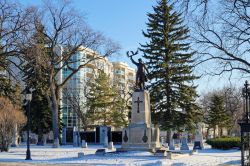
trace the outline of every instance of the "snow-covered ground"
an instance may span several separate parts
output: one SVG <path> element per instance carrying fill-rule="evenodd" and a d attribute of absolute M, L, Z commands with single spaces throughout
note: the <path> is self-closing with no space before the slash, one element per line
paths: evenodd
<path fill-rule="evenodd" d="M 227 165 L 240 165 L 240 150 L 217 150 L 207 147 L 203 150 L 199 151 L 198 154 L 190 155 L 186 155 L 180 156 L 176 159 L 168 159 L 161 157 L 157 157 L 148 152 L 131 152 L 115 154 L 110 153 L 104 156 L 96 156 L 95 153 L 96 149 L 101 148 L 103 146 L 91 145 L 87 148 L 80 148 L 69 146 L 62 146 L 59 148 L 51 148 L 51 146 L 31 146 L 31 161 L 24 160 L 26 155 L 26 146 L 22 145 L 22 146 L 15 148 L 10 148 L 9 152 L 0 152 L 0 163 L 7 163 L 6 165 L 11 162 L 18 163 L 32 163 L 59 164 L 75 164 L 84 163 L 88 165 L 101 165 L 105 166 L 109 165 L 133 165 L 156 166 L 161 165 L 184 166 L 204 166 Z M 78 152 L 84 152 L 84 158 L 78 158 Z"/>

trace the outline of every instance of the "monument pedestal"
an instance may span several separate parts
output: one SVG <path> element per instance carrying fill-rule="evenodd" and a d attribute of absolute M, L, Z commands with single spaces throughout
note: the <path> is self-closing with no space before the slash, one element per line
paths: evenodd
<path fill-rule="evenodd" d="M 153 127 L 151 123 L 150 101 L 149 92 L 145 90 L 138 92 L 134 92 L 132 96 L 132 107 L 131 122 L 128 127 L 123 129 L 122 138 L 122 144 L 121 149 L 124 150 L 140 150 L 155 151 L 156 149 L 160 149 L 161 145 L 160 144 L 159 138 L 160 132 L 158 127 Z"/>

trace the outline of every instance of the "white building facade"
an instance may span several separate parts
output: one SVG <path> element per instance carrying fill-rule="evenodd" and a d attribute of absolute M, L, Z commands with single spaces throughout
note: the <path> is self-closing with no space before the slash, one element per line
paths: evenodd
<path fill-rule="evenodd" d="M 77 68 L 80 64 L 85 66 L 79 70 L 67 83 L 67 84 L 63 89 L 61 95 L 61 100 L 60 104 L 62 121 L 64 127 L 68 130 L 73 130 L 74 127 L 81 127 L 81 123 L 76 113 L 72 108 L 71 102 L 72 99 L 70 98 L 72 94 L 78 96 L 79 103 L 83 108 L 86 101 L 85 95 L 87 86 L 87 82 L 96 75 L 98 70 L 103 70 L 110 78 L 112 83 L 118 83 L 120 89 L 126 93 L 131 89 L 134 84 L 135 80 L 135 69 L 129 67 L 126 63 L 118 62 L 111 62 L 106 58 L 89 49 L 85 49 L 79 50 L 77 54 L 72 58 L 76 63 L 72 63 L 70 67 Z M 62 81 L 72 72 L 65 67 L 61 73 L 61 79 Z M 128 97 L 127 95 L 123 97 Z"/>

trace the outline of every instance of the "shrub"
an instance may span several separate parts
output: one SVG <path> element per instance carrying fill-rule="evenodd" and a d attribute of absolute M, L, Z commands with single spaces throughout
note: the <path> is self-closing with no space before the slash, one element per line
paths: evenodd
<path fill-rule="evenodd" d="M 212 146 L 212 148 L 219 149 L 230 149 L 235 147 L 239 147 L 240 149 L 241 141 L 240 143 L 240 138 L 238 137 L 227 137 L 223 138 L 219 138 L 209 139 L 205 142 L 208 144 Z"/>
<path fill-rule="evenodd" d="M 26 123 L 26 118 L 24 114 L 20 110 L 17 106 L 13 105 L 9 99 L 4 97 L 1 97 L 0 95 L 0 151 L 8 151 L 9 144 L 12 142 L 12 138 L 14 133 L 14 129 L 16 125 L 19 130 L 20 128 L 20 127 Z"/>

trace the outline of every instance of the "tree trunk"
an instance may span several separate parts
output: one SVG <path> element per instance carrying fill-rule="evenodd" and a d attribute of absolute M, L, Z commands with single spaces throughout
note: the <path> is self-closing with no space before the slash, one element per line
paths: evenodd
<path fill-rule="evenodd" d="M 214 129 L 213 136 L 215 139 L 216 135 L 216 127 L 212 128 Z"/>
<path fill-rule="evenodd" d="M 223 135 L 223 127 L 221 127 L 220 130 L 220 137 L 224 136 Z"/>
<path fill-rule="evenodd" d="M 44 147 L 47 143 L 47 134 L 43 134 L 43 136 L 42 140 Z"/>
<path fill-rule="evenodd" d="M 6 138 L 7 137 L 2 136 L 1 150 L 1 152 L 5 152 L 3 151 L 8 152 L 9 146 L 8 142 Z"/>
<path fill-rule="evenodd" d="M 169 145 L 172 139 L 172 131 L 171 130 L 167 130 L 166 142 L 169 144 L 167 145 Z"/>
<path fill-rule="evenodd" d="M 59 134 L 58 117 L 58 102 L 56 94 L 55 83 L 51 82 L 50 83 L 50 88 L 51 96 L 47 96 L 47 98 L 50 108 L 52 112 L 52 124 L 53 130 L 54 142 L 53 146 L 54 148 L 58 148 L 60 146 L 59 143 Z"/>
<path fill-rule="evenodd" d="M 52 105 L 52 117 L 53 115 L 52 119 L 53 123 L 52 121 L 53 128 L 54 142 L 53 147 L 58 148 L 59 146 L 59 133 L 58 118 L 58 106 L 57 101 L 55 95 L 52 95 L 52 101 L 51 99 Z"/>
<path fill-rule="evenodd" d="M 18 145 L 18 137 L 17 124 L 14 125 L 13 134 L 11 147 L 17 147 Z"/>
<path fill-rule="evenodd" d="M 232 128 L 227 128 L 227 136 L 232 136 Z"/>
<path fill-rule="evenodd" d="M 208 140 L 209 132 L 210 128 L 207 128 L 206 140 L 207 138 Z"/>
<path fill-rule="evenodd" d="M 37 145 L 43 145 L 42 138 L 43 135 L 41 127 L 39 127 L 38 130 L 38 140 Z"/>

